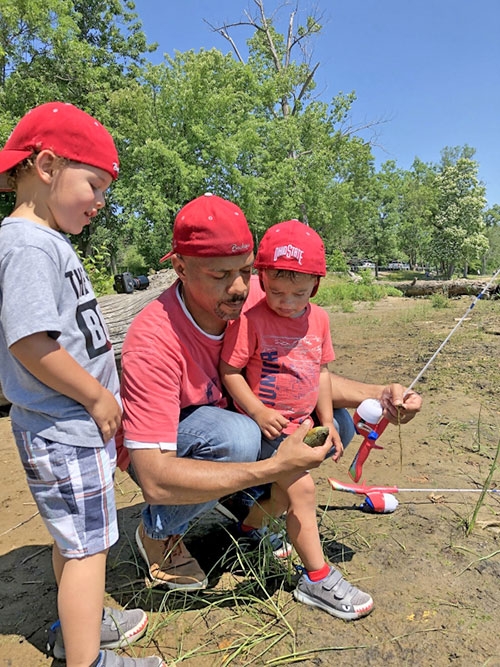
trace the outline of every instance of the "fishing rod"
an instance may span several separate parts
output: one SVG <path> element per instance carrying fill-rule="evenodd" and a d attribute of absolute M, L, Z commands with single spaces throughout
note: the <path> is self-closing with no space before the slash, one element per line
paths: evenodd
<path fill-rule="evenodd" d="M 383 410 L 379 402 L 375 399 L 365 399 L 358 407 L 354 415 L 354 425 L 357 433 L 365 436 L 349 468 L 349 475 L 357 483 L 361 477 L 363 465 L 373 448 L 384 449 L 376 442 L 390 421 L 382 416 Z M 481 291 L 473 300 L 463 315 L 424 366 L 406 390 L 405 395 L 412 390 L 447 343 L 479 301 L 493 284 L 500 272 L 500 267 Z"/>
<path fill-rule="evenodd" d="M 396 486 L 387 486 L 343 483 L 331 478 L 327 478 L 333 490 L 342 491 L 365 496 L 364 502 L 359 507 L 362 511 L 370 513 L 393 513 L 398 506 L 398 501 L 393 494 L 402 492 L 445 493 L 500 493 L 500 489 L 458 488 L 400 488 Z"/>
<path fill-rule="evenodd" d="M 375 493 L 387 493 L 416 492 L 433 493 L 437 492 L 442 493 L 495 493 L 500 494 L 500 489 L 464 488 L 400 488 L 396 486 L 387 486 L 360 484 L 353 484 L 340 482 L 333 478 L 327 478 L 333 490 L 347 492 L 360 495 L 369 495 Z"/>

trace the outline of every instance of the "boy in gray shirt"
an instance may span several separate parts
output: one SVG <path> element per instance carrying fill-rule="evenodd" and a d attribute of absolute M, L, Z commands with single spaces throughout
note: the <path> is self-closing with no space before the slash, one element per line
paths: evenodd
<path fill-rule="evenodd" d="M 115 457 L 114 436 L 121 419 L 118 378 L 108 332 L 88 277 L 65 234 L 79 234 L 105 204 L 104 192 L 118 175 L 118 155 L 111 135 L 99 122 L 73 105 L 53 102 L 35 108 L 22 118 L 0 152 L 0 190 L 16 189 L 16 201 L 13 213 L 0 226 L 0 379 L 5 397 L 12 403 L 11 416 L 13 432 L 30 488 L 41 515 L 54 540 L 53 565 L 58 588 L 58 604 L 61 632 L 56 632 L 54 655 L 73 667 L 159 667 L 164 664 L 160 658 L 121 658 L 108 649 L 126 645 L 144 635 L 148 616 L 140 609 L 124 611 L 103 609 L 106 556 L 109 548 L 119 538 L 113 484 Z"/>

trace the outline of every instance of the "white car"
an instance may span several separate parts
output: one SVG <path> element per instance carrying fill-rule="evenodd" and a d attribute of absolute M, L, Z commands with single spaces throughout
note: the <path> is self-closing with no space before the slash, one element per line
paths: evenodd
<path fill-rule="evenodd" d="M 375 269 L 375 265 L 373 262 L 369 261 L 365 261 L 360 264 L 360 268 L 363 269 Z"/>

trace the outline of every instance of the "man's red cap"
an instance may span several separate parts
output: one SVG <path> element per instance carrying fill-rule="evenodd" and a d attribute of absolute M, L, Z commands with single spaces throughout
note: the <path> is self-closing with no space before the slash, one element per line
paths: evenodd
<path fill-rule="evenodd" d="M 28 157 L 45 149 L 51 150 L 58 156 L 77 162 L 99 168 L 109 173 L 115 180 L 119 175 L 119 158 L 114 142 L 110 134 L 98 120 L 71 104 L 58 102 L 48 102 L 32 109 L 18 122 L 0 153 L 0 190 L 7 191 L 13 189 L 9 185 L 7 172 Z"/>
<path fill-rule="evenodd" d="M 175 254 L 197 257 L 220 257 L 238 255 L 249 253 L 253 250 L 253 238 L 243 211 L 233 203 L 210 193 L 206 193 L 186 204 L 178 213 L 174 221 L 172 250 L 160 259 L 161 263 Z"/>
<path fill-rule="evenodd" d="M 267 269 L 286 270 L 318 276 L 326 276 L 326 268 L 325 249 L 322 239 L 312 228 L 297 220 L 291 220 L 276 224 L 269 228 L 264 235 L 259 246 L 254 266 L 258 269 Z"/>

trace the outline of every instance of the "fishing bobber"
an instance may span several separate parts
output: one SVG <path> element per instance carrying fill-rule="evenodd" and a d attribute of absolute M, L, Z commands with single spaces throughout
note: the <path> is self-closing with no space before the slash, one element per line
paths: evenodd
<path fill-rule="evenodd" d="M 364 501 L 360 506 L 361 510 L 368 513 L 393 513 L 398 506 L 398 501 L 395 496 L 389 493 L 373 491 L 367 494 Z"/>

